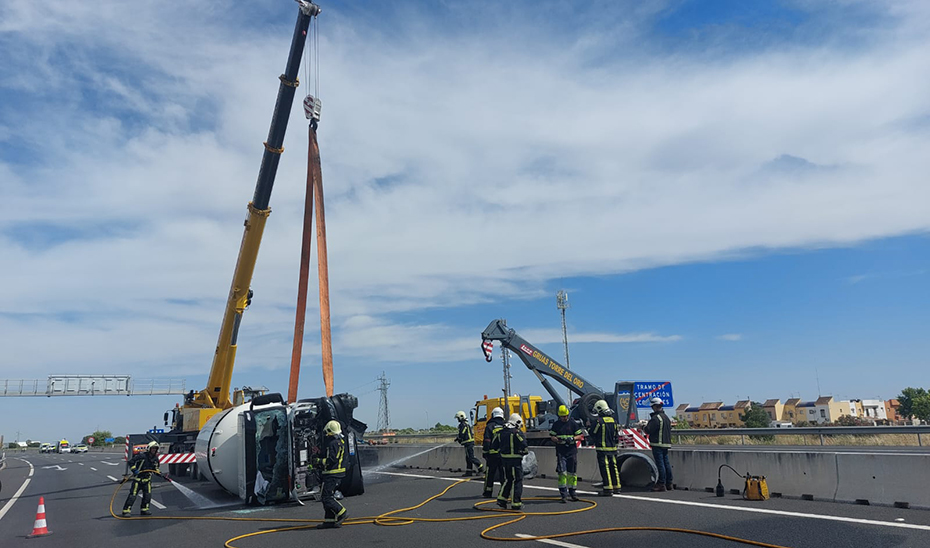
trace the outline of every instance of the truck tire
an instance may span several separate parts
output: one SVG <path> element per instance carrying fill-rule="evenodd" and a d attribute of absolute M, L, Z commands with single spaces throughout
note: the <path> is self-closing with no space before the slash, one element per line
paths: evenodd
<path fill-rule="evenodd" d="M 596 412 L 594 412 L 594 404 L 599 400 L 604 399 L 603 394 L 595 393 L 589 393 L 582 397 L 572 412 L 574 418 L 581 421 L 585 424 L 596 421 L 598 416 Z"/>

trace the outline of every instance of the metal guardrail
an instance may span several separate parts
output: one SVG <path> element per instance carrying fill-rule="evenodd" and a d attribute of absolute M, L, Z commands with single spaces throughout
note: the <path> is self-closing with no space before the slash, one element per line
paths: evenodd
<path fill-rule="evenodd" d="M 930 426 L 923 425 L 919 426 L 863 426 L 841 427 L 800 427 L 778 428 L 739 428 L 699 429 L 676 429 L 672 431 L 672 435 L 677 437 L 686 436 L 740 436 L 742 444 L 745 436 L 785 436 L 812 435 L 820 437 L 820 445 L 824 445 L 824 436 L 849 435 L 878 435 L 913 434 L 917 435 L 918 446 L 923 446 L 922 439 L 922 434 L 930 434 Z"/>

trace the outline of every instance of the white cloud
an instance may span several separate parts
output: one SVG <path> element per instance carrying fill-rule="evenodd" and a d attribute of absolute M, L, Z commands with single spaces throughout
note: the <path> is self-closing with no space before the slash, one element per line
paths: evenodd
<path fill-rule="evenodd" d="M 731 342 L 739 341 L 743 339 L 743 335 L 738 333 L 728 333 L 730 334 L 725 334 L 717 336 L 716 339 L 724 341 L 733 341 Z"/>
<path fill-rule="evenodd" d="M 396 322 L 389 314 L 536 296 L 552 278 L 620 273 L 656 266 L 727 258 L 750 250 L 847 245 L 872 238 L 930 230 L 929 131 L 911 123 L 930 113 L 930 96 L 923 92 L 930 62 L 922 32 L 928 14 L 916 3 L 903 22 L 858 51 L 839 50 L 832 44 L 771 49 L 720 60 L 635 50 L 627 56 L 599 33 L 577 43 L 552 45 L 515 19 L 512 30 L 475 39 L 446 34 L 415 18 L 388 36 L 333 9 L 323 27 L 323 121 L 321 131 L 336 351 L 390 361 L 406 342 L 426 335 L 446 341 L 442 348 L 423 350 L 422 359 L 460 359 L 475 346 L 470 327 Z M 0 78 L 0 90 L 24 90 L 44 100 L 1 122 L 44 161 L 27 165 L 0 158 L 0 191 L 8 203 L 0 227 L 0 245 L 8 268 L 0 269 L 0 285 L 17 289 L 3 299 L 4 345 L 18 358 L 4 370 L 83 371 L 93 359 L 117 365 L 209 360 L 238 245 L 290 34 L 285 25 L 237 28 L 236 15 L 209 3 L 179 10 L 174 4 L 109 4 L 107 9 L 73 7 L 68 22 L 43 16 L 43 5 L 20 0 L 5 5 L 0 29 L 12 69 Z M 242 362 L 277 368 L 289 357 L 303 198 L 305 121 L 295 105 L 253 285 L 257 294 L 240 336 Z M 21 245 L 10 231 L 36 222 L 73 226 L 135 226 L 124 234 L 71 241 L 44 250 Z M 571 342 L 668 342 L 680 336 L 645 333 L 572 333 Z M 784 155 L 831 169 L 763 170 Z M 88 85 L 101 96 L 100 108 L 74 91 Z M 630 40 L 642 31 L 635 18 L 620 21 Z M 59 312 L 105 312 L 68 323 Z M 190 307 L 166 306 L 165 299 L 192 299 Z M 36 314 L 41 324 L 26 325 L 18 314 Z M 48 345 L 49 333 L 71 344 Z"/>

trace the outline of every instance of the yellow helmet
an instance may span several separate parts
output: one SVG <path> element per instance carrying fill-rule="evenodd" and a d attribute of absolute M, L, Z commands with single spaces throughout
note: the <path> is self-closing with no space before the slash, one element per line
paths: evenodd
<path fill-rule="evenodd" d="M 342 431 L 341 424 L 335 420 L 331 420 L 325 425 L 324 429 L 325 435 L 333 436 L 340 435 Z"/>
<path fill-rule="evenodd" d="M 559 405 L 557 413 L 559 417 L 561 417 L 568 416 L 570 412 L 569 411 L 568 407 L 565 405 Z"/>
<path fill-rule="evenodd" d="M 149 451 L 154 448 L 157 449 L 159 448 L 159 444 L 155 441 L 150 441 L 147 445 L 147 450 L 149 450 Z"/>
<path fill-rule="evenodd" d="M 602 399 L 597 401 L 594 405 L 594 410 L 598 413 L 603 415 L 605 414 L 609 414 L 611 411 L 608 404 L 605 400 Z"/>

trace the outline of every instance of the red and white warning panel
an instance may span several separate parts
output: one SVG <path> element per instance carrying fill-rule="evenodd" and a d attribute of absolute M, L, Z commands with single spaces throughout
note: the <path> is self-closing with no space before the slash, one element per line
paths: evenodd
<path fill-rule="evenodd" d="M 196 462 L 195 453 L 192 452 L 188 453 L 158 454 L 159 464 L 175 464 L 192 463 Z"/>
<path fill-rule="evenodd" d="M 621 429 L 619 433 L 620 448 L 651 449 L 651 445 L 646 437 L 638 429 Z"/>

